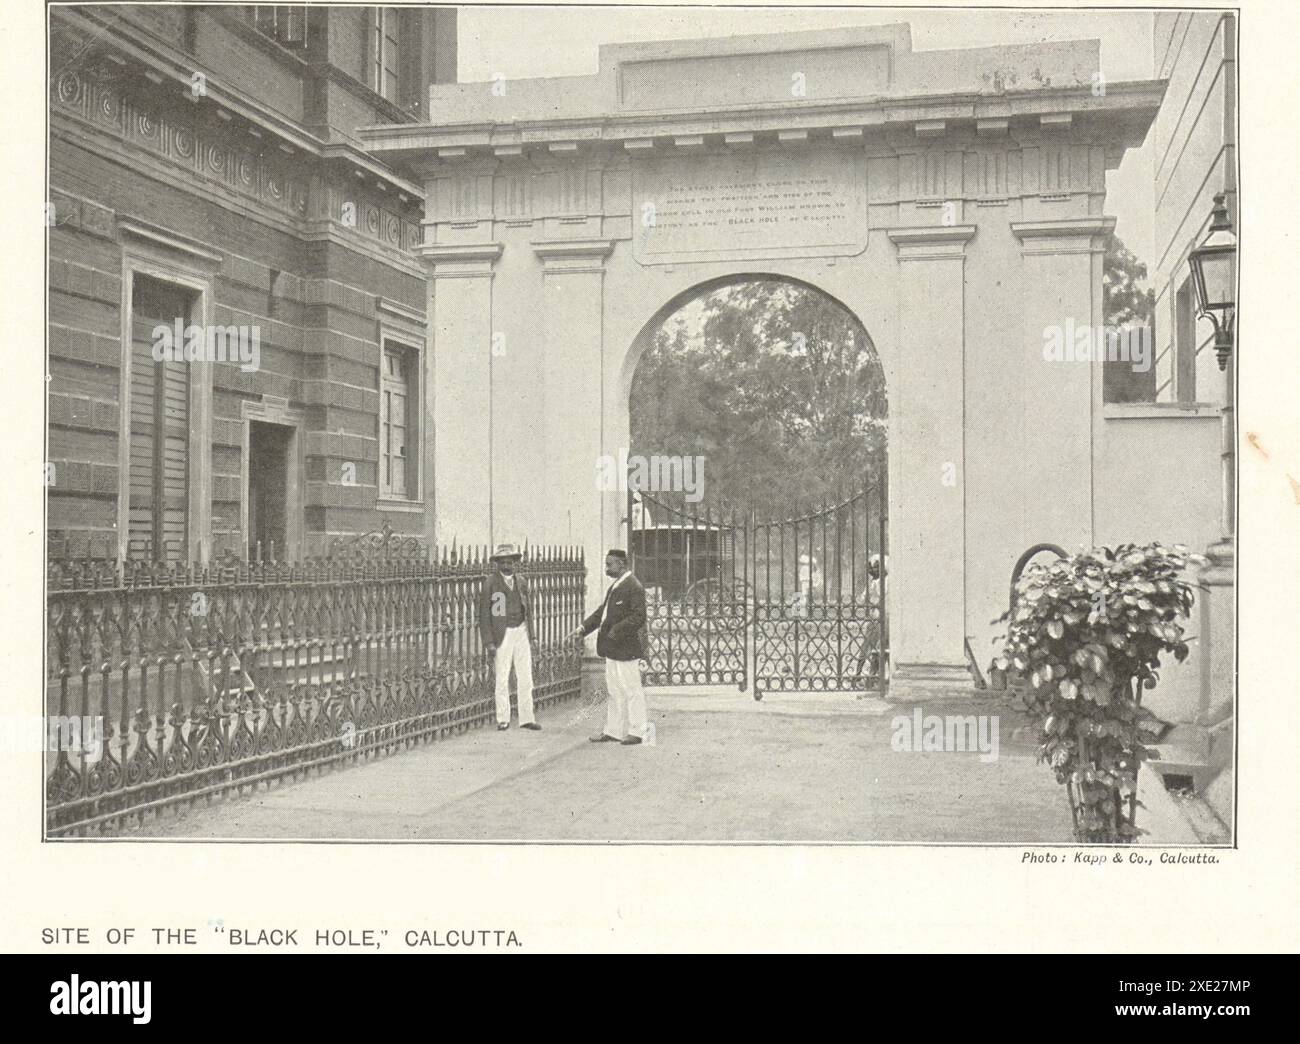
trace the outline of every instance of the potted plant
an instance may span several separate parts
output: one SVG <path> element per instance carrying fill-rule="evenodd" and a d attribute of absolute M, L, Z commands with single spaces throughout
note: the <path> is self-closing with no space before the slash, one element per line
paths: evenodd
<path fill-rule="evenodd" d="M 1136 779 L 1141 762 L 1153 756 L 1147 744 L 1165 725 L 1141 704 L 1142 693 L 1158 684 L 1161 655 L 1171 652 L 1179 663 L 1189 655 L 1183 627 L 1193 603 L 1195 582 L 1186 579 L 1188 568 L 1207 562 L 1182 546 L 1154 543 L 1100 548 L 1029 567 L 1017 580 L 1004 643 L 995 666 L 1022 680 L 1017 686 L 1040 727 L 1039 759 L 1046 762 L 1069 793 L 1076 840 L 1091 843 L 1126 843 L 1136 839 Z"/>

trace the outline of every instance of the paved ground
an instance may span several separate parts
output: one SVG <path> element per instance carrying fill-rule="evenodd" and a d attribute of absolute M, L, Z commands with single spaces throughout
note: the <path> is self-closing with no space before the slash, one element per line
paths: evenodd
<path fill-rule="evenodd" d="M 738 694 L 676 695 L 651 693 L 654 744 L 634 747 L 586 742 L 603 724 L 603 709 L 574 703 L 545 711 L 542 732 L 481 730 L 372 762 L 152 821 L 132 835 L 208 838 L 721 841 L 989 842 L 1070 842 L 1070 819 L 1065 794 L 1014 730 L 1024 722 L 996 700 L 925 700 L 924 714 L 999 714 L 1000 747 L 997 761 L 982 762 L 977 753 L 901 752 L 890 749 L 895 716 L 912 716 L 912 706 L 844 696 L 769 697 L 760 704 Z"/>

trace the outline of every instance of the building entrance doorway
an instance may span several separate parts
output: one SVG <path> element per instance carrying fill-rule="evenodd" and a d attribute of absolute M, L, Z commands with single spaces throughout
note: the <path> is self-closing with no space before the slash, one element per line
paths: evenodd
<path fill-rule="evenodd" d="M 250 556 L 255 561 L 277 561 L 287 557 L 286 550 L 289 540 L 289 482 L 291 471 L 290 461 L 294 439 L 294 429 L 285 425 L 250 420 L 248 450 L 248 535 Z"/>

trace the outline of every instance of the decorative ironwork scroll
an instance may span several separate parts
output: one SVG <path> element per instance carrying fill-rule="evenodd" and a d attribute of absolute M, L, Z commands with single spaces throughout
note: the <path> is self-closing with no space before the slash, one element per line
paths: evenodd
<path fill-rule="evenodd" d="M 693 513 L 643 492 L 630 492 L 628 503 L 628 541 L 636 573 L 646 587 L 650 647 L 644 679 L 647 685 L 735 685 L 759 698 L 768 691 L 880 691 L 887 686 L 888 625 L 885 611 L 887 494 L 883 483 L 865 488 L 841 501 L 786 519 L 762 520 L 712 512 Z"/>

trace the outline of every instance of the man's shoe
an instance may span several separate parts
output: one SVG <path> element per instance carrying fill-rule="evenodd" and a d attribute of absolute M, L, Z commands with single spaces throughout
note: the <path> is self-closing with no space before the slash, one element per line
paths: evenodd
<path fill-rule="evenodd" d="M 542 727 L 540 724 L 534 721 L 535 722 L 530 722 L 521 724 L 520 728 L 534 731 L 540 731 Z"/>
<path fill-rule="evenodd" d="M 614 737 L 604 733 L 602 733 L 589 737 L 589 741 L 594 743 L 611 742 L 620 742 L 617 737 Z"/>
<path fill-rule="evenodd" d="M 638 745 L 643 742 L 642 738 L 638 736 L 630 735 L 622 740 L 621 741 L 621 745 Z"/>
<path fill-rule="evenodd" d="M 498 731 L 503 731 L 508 730 L 510 726 L 508 722 L 500 722 L 497 726 Z"/>

